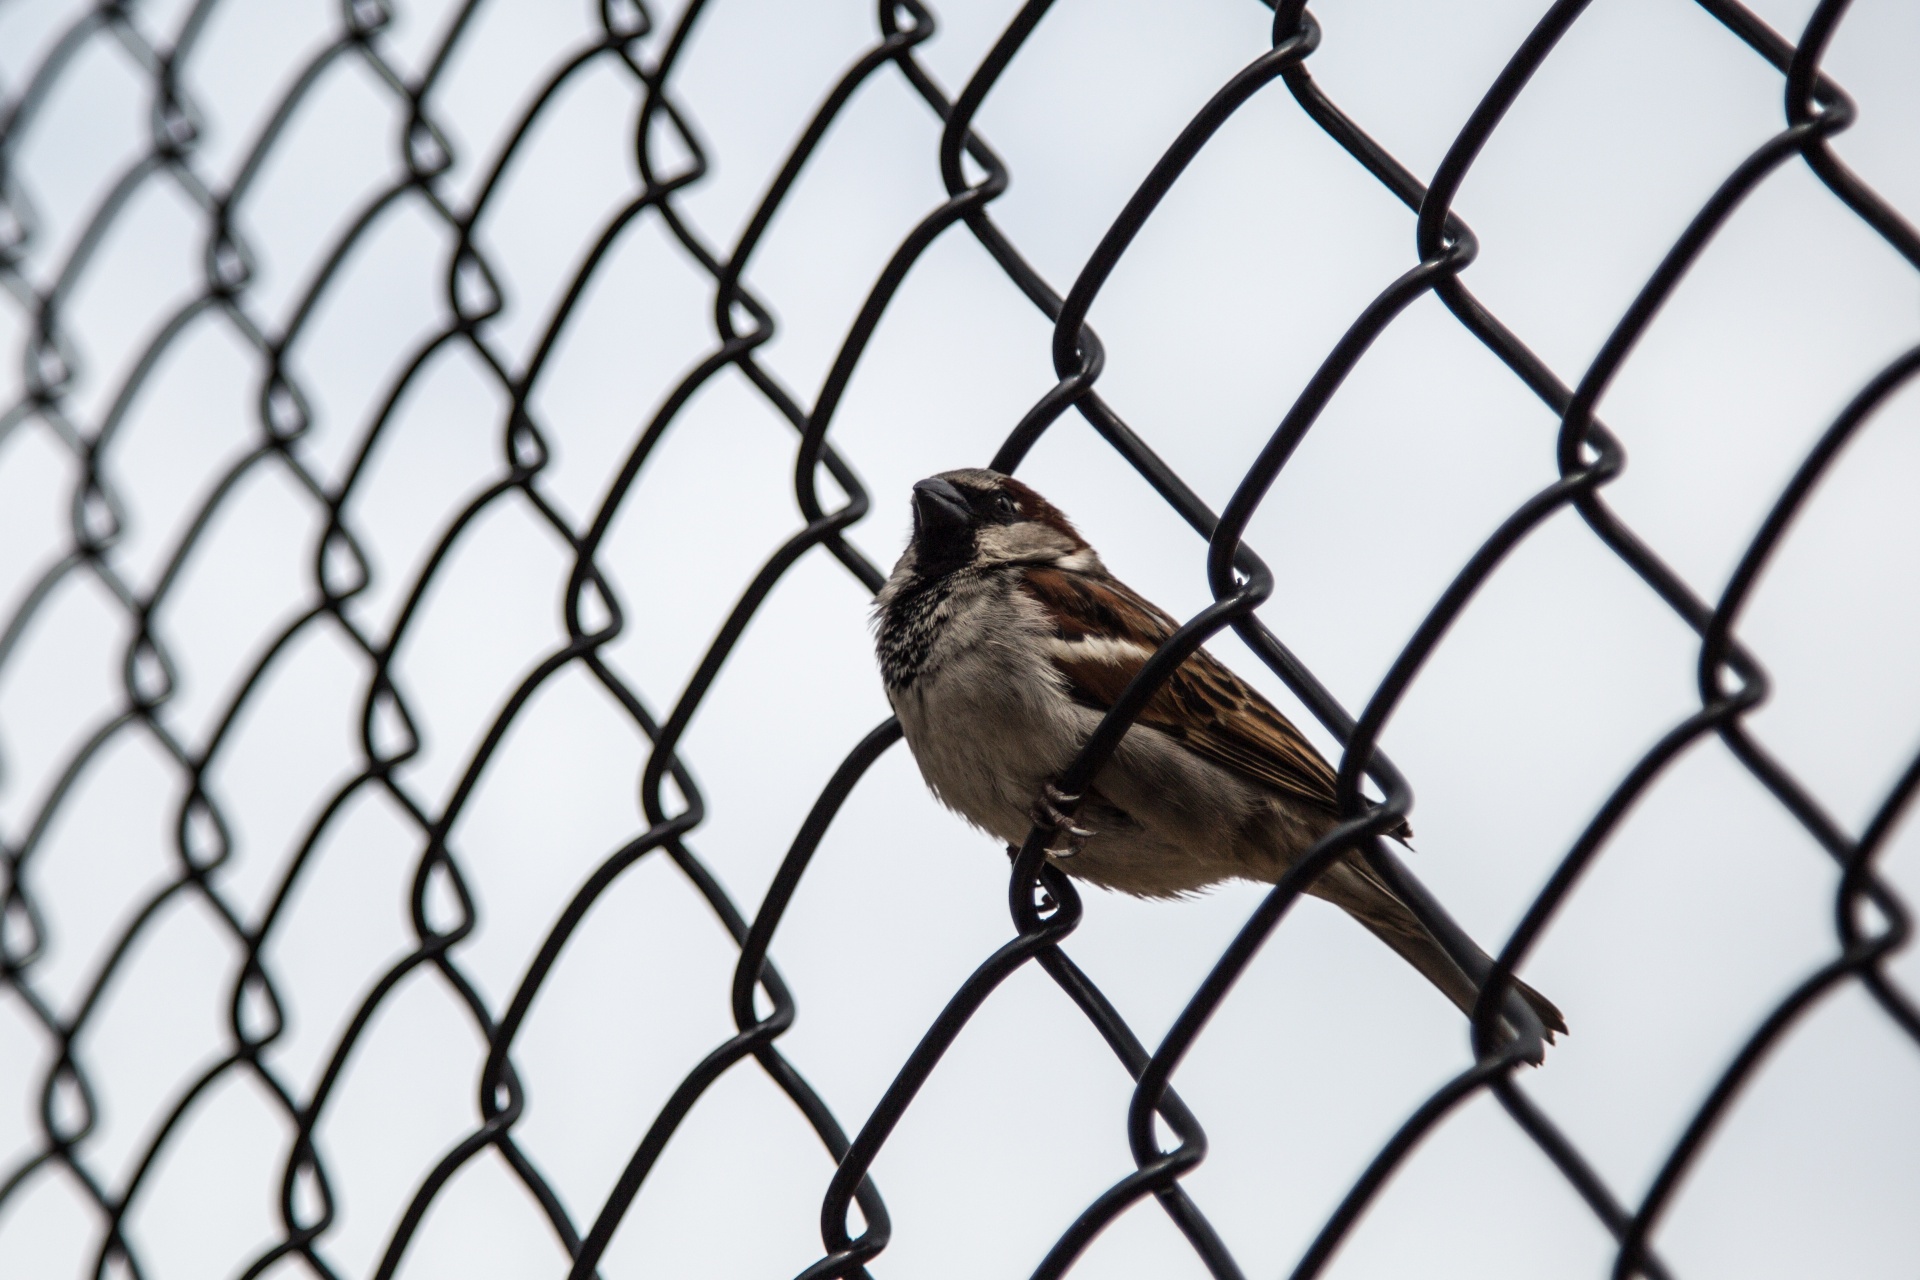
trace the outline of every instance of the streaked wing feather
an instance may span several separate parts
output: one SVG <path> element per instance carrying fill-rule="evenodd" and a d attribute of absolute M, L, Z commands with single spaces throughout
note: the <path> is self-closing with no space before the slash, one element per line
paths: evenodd
<path fill-rule="evenodd" d="M 1175 737 L 1198 754 L 1237 773 L 1330 812 L 1335 806 L 1335 772 L 1275 707 L 1203 649 L 1189 658 L 1152 698 L 1138 720 Z M 1054 618 L 1061 645 L 1053 659 L 1075 697 L 1100 711 L 1110 708 L 1150 654 L 1178 628 L 1173 619 L 1112 578 L 1056 568 L 1033 568 L 1026 573 L 1026 589 Z M 1125 644 L 1086 643 L 1102 637 L 1130 642 Z"/>

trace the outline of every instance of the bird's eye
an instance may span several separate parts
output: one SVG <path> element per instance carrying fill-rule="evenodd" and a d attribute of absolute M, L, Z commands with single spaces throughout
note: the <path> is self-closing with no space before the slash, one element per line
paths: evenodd
<path fill-rule="evenodd" d="M 994 502 L 996 511 L 1002 515 L 1011 516 L 1016 513 L 1016 503 L 1010 495 L 1004 491 L 996 495 Z"/>

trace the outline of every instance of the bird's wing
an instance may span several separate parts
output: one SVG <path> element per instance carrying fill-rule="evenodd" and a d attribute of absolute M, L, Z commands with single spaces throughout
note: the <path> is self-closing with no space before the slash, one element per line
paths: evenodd
<path fill-rule="evenodd" d="M 1198 754 L 1234 772 L 1331 813 L 1336 808 L 1335 772 L 1289 721 L 1260 694 L 1202 649 L 1190 656 L 1151 699 L 1137 721 L 1167 733 Z M 1110 708 L 1157 647 L 1172 635 L 1178 626 L 1172 618 L 1111 577 L 1052 567 L 1033 567 L 1024 574 L 1024 588 L 1054 623 L 1048 652 L 1072 695 L 1087 706 L 1103 711 Z"/>

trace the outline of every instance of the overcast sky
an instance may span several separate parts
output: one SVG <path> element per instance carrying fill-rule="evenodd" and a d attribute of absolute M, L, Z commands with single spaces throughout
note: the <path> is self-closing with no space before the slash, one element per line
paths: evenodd
<path fill-rule="evenodd" d="M 1573 1030 L 1522 1083 L 1630 1204 L 1728 1059 L 1783 994 L 1834 953 L 1834 864 L 1716 741 L 1701 743 L 1646 793 L 1525 968 Z M 1563 512 L 1513 554 L 1443 643 L 1382 738 L 1416 792 L 1414 869 L 1483 944 L 1496 950 L 1597 806 L 1650 744 L 1698 706 L 1694 636 L 1574 515 Z M 1341 331 L 1415 257 L 1413 217 L 1273 84 L 1224 126 L 1153 217 L 1091 313 L 1108 353 L 1100 393 L 1217 510 Z M 1629 459 L 1607 500 L 1702 596 L 1715 596 L 1802 454 L 1864 381 L 1920 338 L 1915 272 L 1796 162 L 1769 178 L 1700 259 L 1601 404 Z M 1467 283 L 1572 384 L 1667 247 L 1726 173 L 1781 127 L 1782 78 L 1700 8 L 1675 0 L 1596 0 L 1495 133 L 1456 201 L 1482 246 Z M 1555 417 L 1430 297 L 1412 305 L 1363 359 L 1272 489 L 1248 536 L 1277 576 L 1262 618 L 1356 711 L 1473 548 L 1554 473 Z M 1416 974 L 1331 907 L 1306 901 L 1263 949 L 1176 1077 L 1212 1148 L 1185 1183 L 1252 1277 L 1287 1273 L 1381 1142 L 1470 1056 L 1463 1019 Z M 1806 1016 L 1749 1088 L 1665 1216 L 1656 1244 L 1681 1277 L 1912 1276 L 1920 1240 L 1920 1051 L 1851 985 Z M 876 1276 L 1024 1277 L 1078 1212 L 1127 1171 L 1125 1071 L 1045 975 L 1021 970 L 964 1031 L 873 1166 L 895 1229 Z M 822 844 L 771 950 L 800 1008 L 781 1046 L 852 1133 L 965 975 L 1010 935 L 1001 850 L 931 801 L 899 746 L 859 786 Z M 1856 833 L 1920 744 L 1919 388 L 1891 401 L 1837 463 L 1755 593 L 1740 632 L 1775 680 L 1752 731 Z M 70 1015 L 134 911 L 173 876 L 182 772 L 141 728 L 118 732 L 47 813 L 60 772 L 123 699 L 126 610 L 84 573 L 47 598 L 0 667 L 0 839 L 35 842 L 23 879 L 47 926 L 32 989 Z M 513 1052 L 529 1102 L 514 1132 L 584 1230 L 667 1095 L 724 1038 L 735 948 L 681 873 L 653 854 L 601 898 L 547 980 Z M 1062 293 L 1147 169 L 1215 89 L 1266 47 L 1272 15 L 1251 0 L 1058 0 L 977 116 L 1013 179 L 993 218 Z M 786 573 L 723 670 L 682 744 L 709 815 L 688 842 L 751 916 L 819 787 L 887 709 L 871 660 L 865 588 L 818 550 Z M 598 560 L 627 621 L 607 660 L 658 714 L 671 707 L 748 578 L 803 522 L 792 496 L 795 433 L 744 377 L 725 371 L 688 403 L 620 508 Z M 1050 327 L 962 227 L 917 262 L 859 365 L 832 432 L 875 500 L 850 540 L 884 568 L 903 545 L 912 480 L 986 460 L 1053 379 Z M 646 824 L 635 800 L 646 740 L 578 663 L 521 709 L 450 836 L 480 916 L 454 958 L 496 1014 L 578 885 Z M 937 119 L 888 68 L 847 105 L 770 228 L 745 278 L 780 326 L 762 361 L 806 405 L 893 247 L 940 201 Z M 787 1099 L 748 1061 L 708 1092 L 668 1147 L 606 1255 L 606 1276 L 791 1277 L 815 1260 L 830 1159 Z M 581 528 L 664 396 L 713 345 L 712 284 L 650 213 L 621 233 L 566 324 L 529 405 L 553 451 L 538 491 Z M 424 745 L 398 785 L 438 812 L 511 691 L 560 644 L 569 555 L 521 494 L 475 519 L 435 574 L 393 666 Z M 1573 1191 L 1489 1098 L 1465 1105 L 1401 1168 L 1328 1272 L 1340 1277 L 1604 1276 L 1611 1242 Z M 421 1176 L 472 1128 L 484 1045 L 448 983 L 423 970 L 380 1005 L 317 1132 L 338 1213 L 319 1249 L 342 1276 L 370 1275 Z M 872 6 L 852 0 L 711 0 L 683 55 L 673 91 L 713 164 L 675 207 L 716 251 L 733 245 L 818 99 L 876 37 Z M 235 848 L 213 883 L 245 922 L 257 919 L 329 797 L 358 770 L 367 660 L 324 622 L 301 631 L 247 700 L 207 775 Z M 101 1111 L 81 1158 L 117 1193 L 181 1090 L 224 1053 L 239 952 L 204 900 L 187 893 L 149 920 L 77 1044 Z M 265 951 L 288 1022 L 267 1063 L 303 1099 L 366 992 L 415 942 L 406 906 L 422 840 L 397 804 L 368 790 L 327 824 Z M 515 370 L 529 358 L 593 238 L 634 191 L 635 80 L 604 57 L 575 74 L 542 113 L 475 234 L 507 302 L 481 336 Z M 311 602 L 320 505 L 273 461 L 229 490 L 153 619 L 179 680 L 159 718 L 191 750 L 205 744 L 270 639 Z M 212 314 L 166 343 L 101 457 L 127 529 L 108 561 L 135 591 L 150 591 L 224 472 L 258 442 L 259 356 Z M 419 342 L 442 329 L 450 234 L 415 196 L 369 226 L 288 354 L 315 421 L 294 452 L 321 485 L 338 485 Z M 1311 70 L 1331 98 L 1424 177 L 1544 6 L 1326 0 Z M 351 55 L 317 81 L 235 212 L 256 269 L 241 305 L 265 331 L 283 332 L 348 220 L 399 173 L 395 94 Z M 352 617 L 384 637 L 451 519 L 502 472 L 503 393 L 458 343 L 413 377 L 346 509 L 373 573 Z M 256 1079 L 235 1072 L 204 1094 L 163 1149 L 127 1220 L 150 1279 L 231 1276 L 281 1235 L 276 1198 L 291 1127 Z M 65 301 L 64 335 L 80 359 L 65 418 L 92 437 L 165 320 L 201 288 L 205 215 L 163 174 L 140 184 Z M 119 41 L 100 34 L 79 52 L 8 159 L 38 218 L 21 276 L 44 290 L 147 137 L 150 82 Z M 585 0 L 488 0 L 428 104 L 454 151 L 444 197 L 466 206 L 534 92 L 598 21 Z M 1122 577 L 1182 617 L 1207 604 L 1204 543 L 1072 414 L 1038 445 L 1021 473 L 1066 511 Z M 341 21 L 326 0 L 221 0 L 180 79 L 204 122 L 191 167 L 224 190 L 290 82 Z M 1238 884 L 1171 905 L 1089 891 L 1072 953 L 1151 1046 L 1263 893 Z M 1825 63 L 1861 109 L 1836 149 L 1888 199 L 1920 220 L 1920 8 L 1860 0 Z M 532 1199 L 490 1152 L 440 1194 L 404 1259 L 405 1277 L 563 1276 L 565 1257 Z M 0 615 L 70 546 L 75 452 L 43 416 L 0 427 Z M 101 1224 L 67 1175 L 45 1172 L 0 1209 L 0 1278 L 90 1275 Z M 0 1170 L 34 1150 L 50 1043 L 17 994 L 0 990 Z M 1099 1237 L 1075 1275 L 1159 1278 L 1205 1273 L 1151 1200 Z M 949 0 L 921 60 L 956 93 L 1015 10 L 1011 0 Z M 0 90 L 9 102 L 83 4 L 0 0 Z M 403 4 L 375 44 L 407 75 L 442 41 L 450 4 Z M 0 293 L 0 412 L 20 398 L 30 312 Z M 1281 684 L 1229 635 L 1211 647 L 1335 750 Z M 1892 884 L 1920 892 L 1920 824 L 1908 821 L 1882 863 Z M 169 45 L 187 5 L 134 4 L 138 29 Z M 1796 34 L 1812 5 L 1771 0 L 1756 11 Z"/>

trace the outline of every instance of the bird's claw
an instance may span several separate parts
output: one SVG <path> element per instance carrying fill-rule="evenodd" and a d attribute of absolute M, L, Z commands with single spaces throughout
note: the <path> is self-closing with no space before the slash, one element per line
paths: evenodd
<path fill-rule="evenodd" d="M 1049 853 L 1055 857 L 1071 857 L 1078 853 L 1096 833 L 1089 829 L 1076 825 L 1073 820 L 1063 809 L 1077 805 L 1082 796 L 1065 792 L 1049 781 L 1044 785 L 1041 797 L 1036 800 L 1030 811 L 1030 816 L 1035 823 L 1064 836 L 1064 842 L 1059 848 L 1050 848 Z"/>

